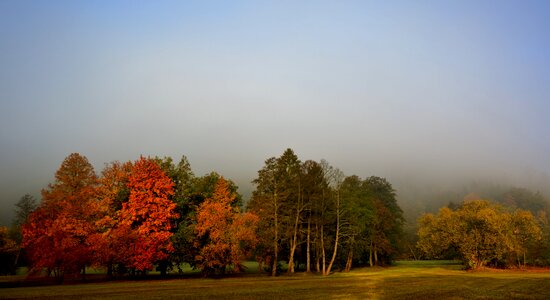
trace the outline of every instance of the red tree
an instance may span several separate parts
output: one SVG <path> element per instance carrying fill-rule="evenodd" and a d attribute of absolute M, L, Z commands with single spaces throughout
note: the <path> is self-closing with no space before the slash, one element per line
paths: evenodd
<path fill-rule="evenodd" d="M 96 196 L 97 178 L 91 165 L 85 157 L 74 152 L 65 159 L 55 176 L 56 182 L 50 185 L 48 190 L 42 190 L 42 202 L 38 209 L 32 213 L 27 223 L 23 227 L 23 247 L 27 250 L 33 268 L 38 272 L 46 267 L 61 282 L 66 274 L 74 274 L 85 270 L 85 266 L 92 263 L 92 248 L 88 241 L 88 237 L 94 230 L 94 220 L 97 216 L 96 205 Z"/>
<path fill-rule="evenodd" d="M 109 279 L 113 276 L 113 270 L 116 265 L 124 266 L 129 265 L 129 253 L 133 252 L 133 244 L 137 238 L 137 234 L 132 230 L 131 226 L 120 224 L 120 210 L 122 207 L 122 203 L 128 200 L 129 190 L 127 186 L 129 177 L 132 170 L 132 162 L 122 164 L 118 162 L 113 162 L 105 167 L 100 178 L 100 185 L 98 190 L 99 198 L 97 210 L 100 216 L 95 223 L 96 231 L 89 239 L 94 251 L 94 264 L 106 267 Z"/>
<path fill-rule="evenodd" d="M 123 202 L 119 213 L 118 228 L 131 234 L 133 242 L 127 254 L 127 267 L 133 268 L 140 271 L 151 270 L 154 262 L 164 259 L 173 248 L 170 239 L 172 235 L 172 221 L 179 216 L 175 210 L 177 205 L 168 198 L 173 194 L 173 183 L 152 159 L 141 157 L 133 166 L 128 179 L 129 198 L 127 202 Z"/>

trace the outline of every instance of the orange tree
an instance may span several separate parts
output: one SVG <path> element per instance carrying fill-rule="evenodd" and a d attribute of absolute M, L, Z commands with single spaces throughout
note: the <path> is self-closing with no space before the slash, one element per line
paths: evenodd
<path fill-rule="evenodd" d="M 45 268 L 56 277 L 57 281 L 62 282 L 65 274 L 74 274 L 85 270 L 85 266 L 92 263 L 92 248 L 88 240 L 89 235 L 94 231 L 93 221 L 97 216 L 95 208 L 97 178 L 91 165 L 85 157 L 74 152 L 66 158 L 56 173 L 54 184 L 50 184 L 48 189 L 42 191 L 42 202 L 37 210 L 32 213 L 28 221 L 23 227 L 23 241 L 22 245 L 27 251 L 33 269 L 38 272 Z"/>
<path fill-rule="evenodd" d="M 202 269 L 204 275 L 219 274 L 223 274 L 229 268 L 234 271 L 238 271 L 242 270 L 241 259 L 254 248 L 257 243 L 256 229 L 259 219 L 255 214 L 249 213 L 240 214 L 239 209 L 233 206 L 236 199 L 236 194 L 231 191 L 228 182 L 222 176 L 217 182 L 212 196 L 206 199 L 198 208 L 195 228 L 197 236 L 195 247 L 200 247 L 199 253 L 195 257 L 195 262 L 196 266 Z"/>
<path fill-rule="evenodd" d="M 110 273 L 114 264 L 119 265 L 123 269 L 127 268 L 131 270 L 144 272 L 152 269 L 154 263 L 166 258 L 173 249 L 170 239 L 172 235 L 173 220 L 178 216 L 175 203 L 169 199 L 173 192 L 173 183 L 153 159 L 141 157 L 137 162 L 121 165 L 117 163 L 113 163 L 104 170 L 102 181 L 102 196 L 101 207 L 102 217 L 96 224 L 99 233 L 94 237 L 97 242 L 96 252 L 99 263 L 107 266 Z"/>

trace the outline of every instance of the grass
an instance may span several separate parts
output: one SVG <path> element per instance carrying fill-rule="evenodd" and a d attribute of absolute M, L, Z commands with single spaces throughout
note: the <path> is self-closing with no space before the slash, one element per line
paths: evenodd
<path fill-rule="evenodd" d="M 205 279 L 199 278 L 141 281 L 123 281 L 53 286 L 0 289 L 0 298 L 48 298 L 52 299 L 65 298 L 93 299 L 104 298 L 126 299 L 177 298 L 208 299 L 212 298 L 229 299 L 320 299 L 332 298 L 345 299 L 501 299 L 515 298 L 520 299 L 550 299 L 550 272 L 516 271 L 483 271 L 471 272 L 462 270 L 461 266 L 451 262 L 398 262 L 395 266 L 387 268 L 366 268 L 356 269 L 349 273 L 336 273 L 327 277 L 315 275 L 298 274 L 291 276 L 270 277 L 265 275 L 236 277 L 220 279 Z"/>

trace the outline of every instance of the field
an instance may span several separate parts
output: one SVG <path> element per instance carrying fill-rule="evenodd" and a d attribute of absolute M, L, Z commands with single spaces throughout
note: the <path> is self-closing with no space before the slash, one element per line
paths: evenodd
<path fill-rule="evenodd" d="M 180 279 L 132 281 L 123 281 L 20 288 L 0 288 L 0 299 L 18 298 L 73 298 L 86 299 L 105 298 L 128 299 L 169 298 L 216 299 L 324 299 L 328 298 L 351 299 L 473 299 L 502 299 L 506 298 L 531 299 L 550 299 L 550 272 L 536 271 L 498 271 L 492 270 L 471 272 L 462 270 L 461 266 L 448 262 L 398 262 L 394 267 L 371 269 L 367 268 L 356 269 L 349 273 L 336 273 L 328 277 L 313 275 L 297 274 L 293 276 L 281 276 L 273 278 L 265 275 L 249 275 L 219 279 L 186 278 Z"/>

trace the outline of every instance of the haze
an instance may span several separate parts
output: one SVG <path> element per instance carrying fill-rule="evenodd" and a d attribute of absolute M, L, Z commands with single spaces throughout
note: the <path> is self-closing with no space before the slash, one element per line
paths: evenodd
<path fill-rule="evenodd" d="M 99 173 L 106 162 L 136 160 L 140 155 L 188 157 L 197 176 L 214 170 L 235 181 L 246 198 L 253 188 L 250 182 L 266 158 L 279 155 L 290 146 L 302 160 L 323 158 L 349 175 L 386 177 L 399 189 L 408 185 L 433 185 L 472 180 L 491 180 L 530 187 L 550 194 L 550 119 L 550 6 L 548 1 L 372 1 L 4 1 L 0 4 L 0 224 L 10 224 L 15 202 L 27 192 L 39 197 L 41 189 L 54 180 L 54 173 L 67 155 L 76 151 L 88 157 Z"/>

